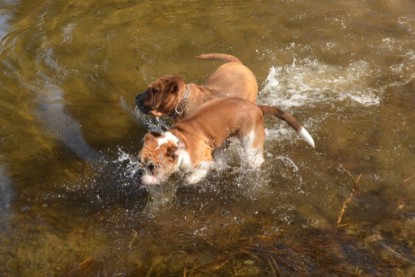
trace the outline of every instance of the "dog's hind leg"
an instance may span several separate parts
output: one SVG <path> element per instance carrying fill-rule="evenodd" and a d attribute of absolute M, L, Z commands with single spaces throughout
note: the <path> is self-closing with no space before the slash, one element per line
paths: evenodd
<path fill-rule="evenodd" d="M 240 139 L 242 145 L 244 149 L 241 154 L 242 163 L 246 163 L 249 167 L 254 168 L 258 168 L 262 165 L 264 161 L 263 154 L 263 147 L 265 136 L 263 128 L 261 126 L 257 126 L 257 127 L 247 134 Z"/>
<path fill-rule="evenodd" d="M 253 148 L 249 148 L 244 150 L 244 159 L 249 167 L 256 169 L 260 167 L 263 164 L 264 160 L 263 155 L 263 151 L 259 149 Z"/>

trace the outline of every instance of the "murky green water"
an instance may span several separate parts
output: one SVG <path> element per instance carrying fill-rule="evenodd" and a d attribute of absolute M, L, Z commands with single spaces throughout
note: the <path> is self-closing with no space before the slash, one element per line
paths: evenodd
<path fill-rule="evenodd" d="M 0 276 L 351 276 L 415 276 L 415 15 L 415 2 L 406 0 L 352 1 L 97 1 L 26 1 L 2 0 L 0 4 L 0 262 Z M 256 74 L 261 89 L 259 102 L 279 106 L 292 113 L 305 125 L 316 141 L 316 151 L 312 150 L 284 124 L 273 119 L 267 120 L 266 163 L 260 172 L 244 172 L 239 165 L 234 144 L 228 151 L 230 161 L 226 170 L 212 173 L 207 180 L 196 186 L 183 186 L 180 177 L 175 177 L 168 185 L 147 190 L 134 184 L 129 177 L 132 164 L 127 156 L 140 150 L 142 136 L 149 128 L 134 114 L 134 96 L 155 78 L 168 74 L 182 75 L 188 82 L 201 83 L 220 63 L 194 59 L 197 54 L 222 51 L 237 56 Z M 356 181 L 357 190 L 348 201 Z"/>

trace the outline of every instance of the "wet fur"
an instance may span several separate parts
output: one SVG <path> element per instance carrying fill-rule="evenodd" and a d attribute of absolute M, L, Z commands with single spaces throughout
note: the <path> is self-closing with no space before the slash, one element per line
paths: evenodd
<path fill-rule="evenodd" d="M 259 168 L 263 162 L 263 151 L 265 135 L 263 115 L 273 115 L 285 121 L 304 138 L 303 132 L 308 133 L 291 115 L 275 107 L 261 106 L 240 98 L 233 97 L 216 99 L 204 104 L 194 113 L 186 119 L 175 124 L 168 132 L 161 134 L 148 133 L 145 137 L 143 147 L 137 156 L 146 170 L 140 180 L 145 184 L 163 183 L 173 173 L 180 170 L 189 173 L 186 179 L 187 183 L 197 183 L 206 176 L 214 164 L 213 152 L 223 144 L 228 137 L 237 137 L 243 146 L 242 158 L 251 168 Z M 306 141 L 314 147 L 314 141 L 305 136 Z M 156 165 L 157 169 L 149 170 L 149 164 Z M 149 176 L 153 176 L 152 182 L 145 183 Z"/>
<path fill-rule="evenodd" d="M 189 115 L 201 105 L 213 99 L 220 97 L 240 97 L 255 103 L 258 92 L 258 86 L 255 76 L 250 69 L 243 65 L 239 59 L 231 55 L 216 53 L 198 55 L 198 59 L 224 61 L 225 63 L 218 67 L 206 80 L 202 86 L 194 84 L 186 84 L 184 80 L 178 76 L 165 76 L 158 79 L 151 83 L 145 91 L 136 95 L 136 103 L 137 107 L 141 112 L 155 116 L 169 116 L 174 117 L 177 122 Z M 176 114 L 175 109 L 179 104 L 185 93 L 187 87 L 190 91 L 190 97 L 185 106 L 182 114 Z"/>

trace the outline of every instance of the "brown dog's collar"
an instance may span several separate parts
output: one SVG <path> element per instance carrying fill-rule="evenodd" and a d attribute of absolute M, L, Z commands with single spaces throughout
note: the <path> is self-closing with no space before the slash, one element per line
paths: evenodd
<path fill-rule="evenodd" d="M 185 107 L 190 97 L 190 90 L 187 84 L 186 87 L 185 93 L 183 97 L 180 101 L 176 107 L 174 112 L 172 116 L 174 118 L 183 114 Z"/>

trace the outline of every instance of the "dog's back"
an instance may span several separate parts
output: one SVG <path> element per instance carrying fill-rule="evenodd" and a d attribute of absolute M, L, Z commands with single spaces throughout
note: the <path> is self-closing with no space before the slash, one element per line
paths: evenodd
<path fill-rule="evenodd" d="M 256 78 L 253 72 L 247 67 L 237 58 L 231 55 L 219 53 L 209 53 L 198 56 L 199 59 L 208 60 L 214 60 L 227 62 L 223 64 L 210 75 L 204 83 L 205 86 L 223 93 L 229 97 L 241 97 L 255 103 L 258 92 L 258 86 Z"/>
<path fill-rule="evenodd" d="M 184 130 L 190 133 L 195 131 L 203 133 L 207 137 L 214 142 L 214 147 L 218 147 L 229 137 L 233 136 L 240 137 L 245 135 L 248 133 L 259 124 L 258 128 L 262 128 L 263 124 L 263 114 L 256 104 L 241 98 L 235 97 L 225 97 L 212 100 L 200 106 L 197 111 L 182 121 L 174 125 L 174 128 Z"/>
<path fill-rule="evenodd" d="M 250 132 L 254 130 L 258 135 L 264 127 L 263 118 L 264 115 L 273 115 L 283 120 L 290 126 L 309 144 L 314 148 L 315 146 L 314 141 L 306 129 L 290 114 L 276 107 L 272 107 L 263 105 L 259 106 L 247 100 L 237 97 L 225 97 L 212 100 L 200 106 L 196 112 L 183 121 L 186 124 L 203 132 L 208 137 L 215 139 L 215 145 L 221 145 L 226 138 L 232 136 L 236 136 L 240 138 L 246 136 Z M 174 126 L 181 126 L 179 123 Z"/>

